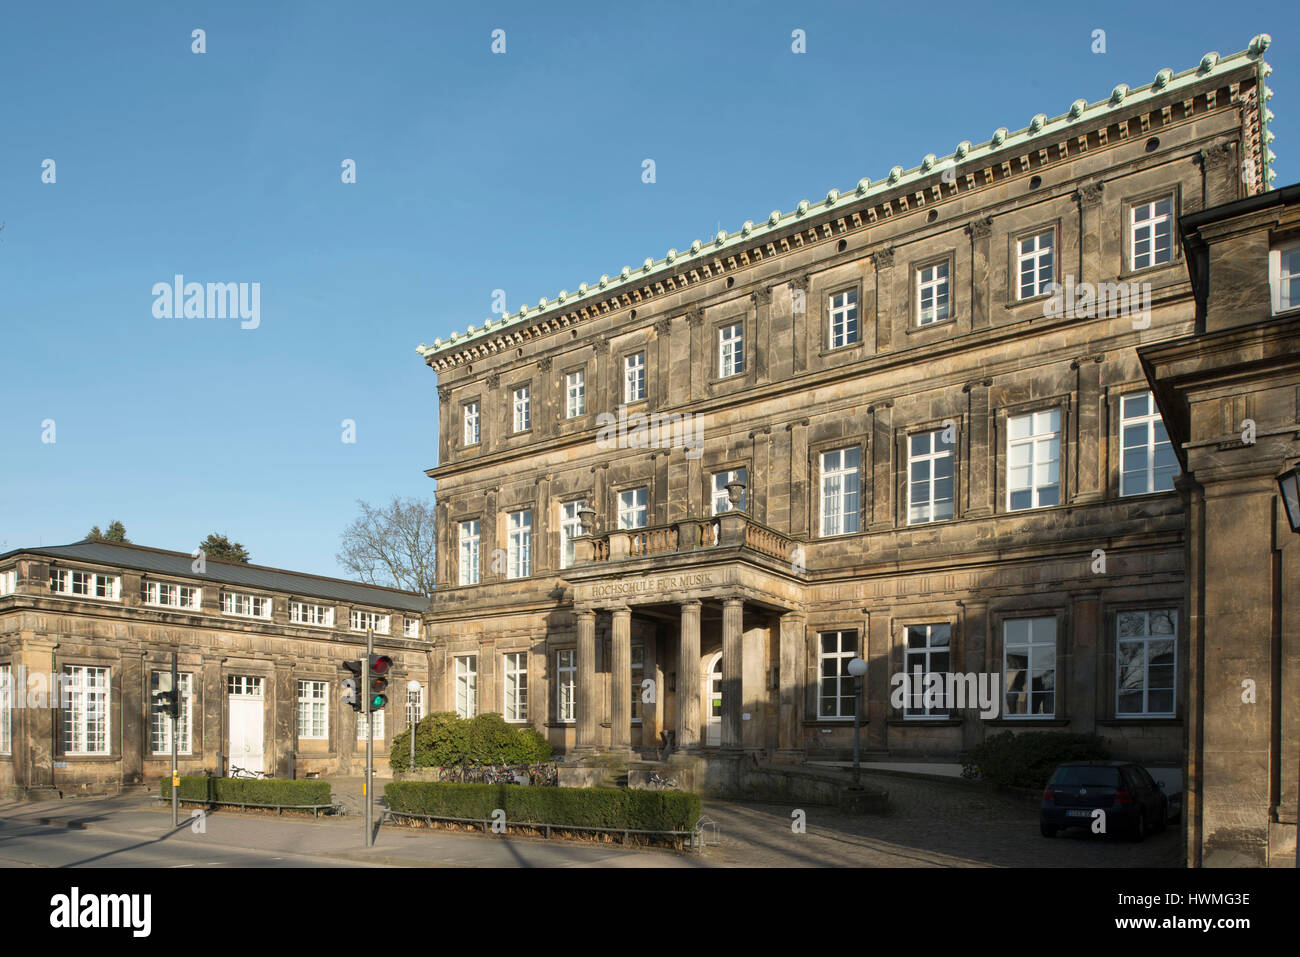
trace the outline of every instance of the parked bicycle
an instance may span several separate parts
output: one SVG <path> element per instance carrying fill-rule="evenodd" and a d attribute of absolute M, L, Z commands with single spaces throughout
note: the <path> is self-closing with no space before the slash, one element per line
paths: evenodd
<path fill-rule="evenodd" d="M 228 777 L 232 778 L 251 779 L 269 779 L 273 777 L 272 773 L 264 771 L 256 771 L 245 769 L 232 765 L 229 770 Z"/>
<path fill-rule="evenodd" d="M 676 790 L 678 785 L 675 778 L 669 777 L 666 778 L 661 776 L 656 772 L 653 771 L 646 785 L 646 789 L 655 790 Z"/>

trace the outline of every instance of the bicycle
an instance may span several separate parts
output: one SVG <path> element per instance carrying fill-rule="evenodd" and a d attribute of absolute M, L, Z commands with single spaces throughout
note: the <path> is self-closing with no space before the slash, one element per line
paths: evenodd
<path fill-rule="evenodd" d="M 228 774 L 228 778 L 249 779 L 259 780 L 272 778 L 274 774 L 264 771 L 254 771 L 231 765 Z"/>
<path fill-rule="evenodd" d="M 675 779 L 670 777 L 666 778 L 662 777 L 656 772 L 653 771 L 646 785 L 646 789 L 653 790 L 677 790 L 678 785 Z"/>

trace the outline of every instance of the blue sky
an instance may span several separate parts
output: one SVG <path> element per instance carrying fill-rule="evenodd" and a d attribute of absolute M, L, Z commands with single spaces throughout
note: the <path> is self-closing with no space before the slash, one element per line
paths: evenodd
<path fill-rule="evenodd" d="M 362 499 L 433 495 L 424 469 L 436 464 L 436 379 L 413 348 L 489 316 L 493 289 L 505 289 L 509 310 L 740 225 L 919 160 L 1065 110 L 1074 99 L 1101 100 L 1118 83 L 1146 85 L 1160 68 L 1191 68 L 1206 51 L 1237 52 L 1258 32 L 1270 33 L 1277 186 L 1300 180 L 1300 67 L 1294 66 L 1295 5 L 1248 5 L 1237 27 L 1225 28 L 1222 3 L 1045 5 L 710 2 L 648 3 L 94 2 L 8 5 L 0 10 L 0 223 L 0 549 L 72 541 L 118 518 L 136 542 L 189 551 L 210 531 L 228 532 L 259 563 L 336 576 L 338 539 Z M 156 319 L 152 287 L 180 273 L 193 282 L 260 282 L 260 326 L 242 330 L 237 319 Z M 191 53 L 193 29 L 206 31 L 206 54 Z M 343 160 L 356 161 L 356 184 L 341 183 Z M 807 53 L 792 53 L 792 30 L 805 30 Z M 506 53 L 492 54 L 492 30 L 505 30 Z M 643 159 L 656 161 L 656 183 L 641 182 Z M 356 421 L 356 443 L 341 442 L 343 419 Z M 1093 30 L 1106 30 L 1106 53 L 1091 52 Z M 42 183 L 43 160 L 54 159 L 56 182 Z M 42 442 L 44 420 L 55 420 L 55 442 Z"/>

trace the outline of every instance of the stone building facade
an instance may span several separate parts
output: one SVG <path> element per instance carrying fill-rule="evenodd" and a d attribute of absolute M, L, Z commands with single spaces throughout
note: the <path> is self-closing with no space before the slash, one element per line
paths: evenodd
<path fill-rule="evenodd" d="M 954 756 L 999 730 L 1058 729 L 1105 734 L 1117 756 L 1181 766 L 1189 703 L 1188 517 L 1173 483 L 1178 470 L 1137 349 L 1193 333 L 1197 309 L 1177 233 L 1179 218 L 1268 188 L 1265 35 L 1234 56 L 1206 55 L 1198 66 L 1048 117 L 905 170 L 709 239 L 418 348 L 439 381 L 438 582 L 429 625 L 434 710 L 493 711 L 538 728 L 568 757 L 647 755 L 667 731 L 688 754 L 800 761 L 848 754 L 856 699 L 847 662 L 865 658 L 863 742 L 874 753 Z M 992 682 L 994 708 L 937 696 L 898 699 L 897 675 L 919 671 Z"/>
<path fill-rule="evenodd" d="M 362 722 L 342 700 L 343 661 L 364 655 L 367 627 L 374 628 L 376 651 L 393 657 L 388 706 L 375 723 L 376 765 L 385 768 L 392 736 L 405 728 L 409 713 L 425 708 L 419 692 L 408 699 L 408 680 L 429 688 L 429 657 L 422 616 L 429 604 L 422 595 L 262 567 L 209 560 L 200 568 L 190 554 L 106 542 L 84 542 L 71 545 L 17 550 L 0 556 L 0 793 L 102 792 L 155 781 L 170 772 L 171 742 L 168 719 L 150 714 L 152 692 L 169 688 L 171 653 L 177 650 L 183 706 L 177 740 L 181 773 L 225 773 L 231 765 L 280 777 L 362 773 L 366 751 Z"/>

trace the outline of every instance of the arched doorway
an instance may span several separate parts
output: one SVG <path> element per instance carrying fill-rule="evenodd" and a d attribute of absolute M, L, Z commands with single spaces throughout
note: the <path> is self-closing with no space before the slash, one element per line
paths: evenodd
<path fill-rule="evenodd" d="M 712 747 L 719 747 L 721 743 L 722 703 L 722 653 L 718 652 L 709 661 L 704 673 L 702 685 L 705 694 L 704 711 L 706 718 L 706 728 L 705 745 Z"/>

